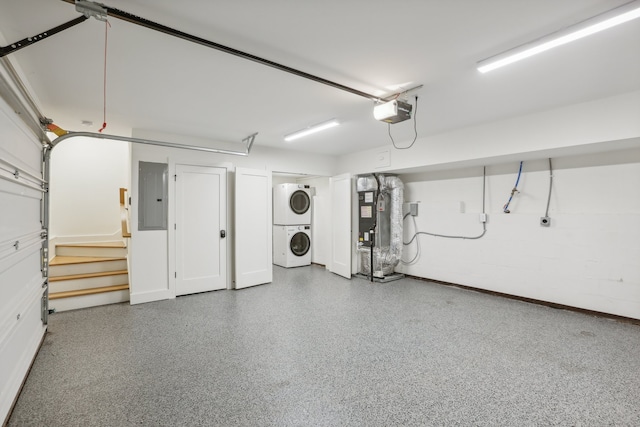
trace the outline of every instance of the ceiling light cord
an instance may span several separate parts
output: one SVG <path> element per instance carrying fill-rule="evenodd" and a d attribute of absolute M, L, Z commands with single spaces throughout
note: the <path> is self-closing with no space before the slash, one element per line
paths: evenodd
<path fill-rule="evenodd" d="M 406 147 L 400 147 L 396 145 L 395 141 L 392 136 L 390 123 L 388 123 L 388 134 L 395 149 L 402 150 L 409 149 L 413 146 L 416 141 L 418 136 L 417 129 L 417 124 L 418 102 L 418 97 L 416 94 L 415 99 L 415 109 L 413 118 L 414 126 L 414 138 L 410 145 Z"/>

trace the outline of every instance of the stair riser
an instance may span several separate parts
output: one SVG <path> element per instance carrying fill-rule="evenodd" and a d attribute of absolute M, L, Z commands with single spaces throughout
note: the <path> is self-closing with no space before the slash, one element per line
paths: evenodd
<path fill-rule="evenodd" d="M 64 298 L 49 301 L 49 309 L 54 309 L 59 312 L 83 308 L 92 307 L 111 304 L 129 301 L 129 290 L 121 290 L 123 291 L 106 292 L 104 293 Z"/>
<path fill-rule="evenodd" d="M 87 289 L 118 285 L 128 284 L 128 274 L 118 274 L 120 275 L 115 275 L 96 277 L 77 279 L 70 280 L 54 281 L 49 283 L 49 293 L 63 292 L 68 291 Z"/>
<path fill-rule="evenodd" d="M 92 247 L 70 246 L 56 246 L 56 256 L 76 256 L 99 257 L 106 257 L 115 258 L 126 257 L 127 253 L 127 248 Z"/>
<path fill-rule="evenodd" d="M 112 261 L 107 261 L 72 264 L 51 265 L 49 269 L 49 277 L 54 277 L 70 275 L 85 274 L 114 271 L 127 270 L 127 264 L 126 260 L 116 260 Z"/>

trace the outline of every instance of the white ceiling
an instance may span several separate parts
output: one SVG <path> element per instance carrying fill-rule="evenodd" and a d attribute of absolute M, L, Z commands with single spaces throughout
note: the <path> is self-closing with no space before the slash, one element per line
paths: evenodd
<path fill-rule="evenodd" d="M 417 118 L 419 137 L 467 126 L 640 89 L 640 19 L 485 75 L 476 72 L 475 62 L 628 2 L 623 0 L 404 0 L 400 1 L 354 0 L 295 1 L 291 0 L 185 1 L 159 0 L 105 0 L 105 4 L 218 43 L 265 58 L 374 95 L 393 93 L 398 84 L 406 88 L 420 84 L 419 99 Z M 333 155 L 338 155 L 388 144 L 387 125 L 373 119 L 371 100 L 113 18 L 109 32 L 107 91 L 107 133 L 136 128 L 234 142 L 259 131 L 255 144 Z M 105 23 L 92 19 L 9 56 L 21 68 L 40 101 L 44 113 L 69 130 L 97 131 L 102 121 Z M 0 0 L 0 32 L 7 44 L 41 32 L 79 16 L 73 5 L 60 0 Z M 283 142 L 284 134 L 333 118 L 339 119 L 344 125 L 292 143 Z M 390 127 L 399 146 L 413 140 L 413 122 L 404 122 Z M 93 121 L 93 128 L 81 127 L 81 120 Z"/>

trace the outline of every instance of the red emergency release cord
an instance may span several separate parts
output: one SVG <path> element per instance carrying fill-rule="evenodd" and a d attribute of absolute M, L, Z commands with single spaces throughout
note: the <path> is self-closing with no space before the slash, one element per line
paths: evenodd
<path fill-rule="evenodd" d="M 110 26 L 109 20 L 105 20 L 105 36 L 104 59 L 104 69 L 103 76 L 104 74 L 103 89 L 103 121 L 102 128 L 98 130 L 101 132 L 105 129 L 107 125 L 106 120 L 106 98 L 107 76 L 107 57 L 108 35 L 108 29 Z"/>

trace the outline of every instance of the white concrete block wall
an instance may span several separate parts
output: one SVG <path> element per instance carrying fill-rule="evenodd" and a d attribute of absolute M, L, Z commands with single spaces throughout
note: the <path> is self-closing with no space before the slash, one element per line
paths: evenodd
<path fill-rule="evenodd" d="M 640 318 L 640 193 L 637 188 L 640 181 L 640 148 L 630 150 L 553 159 L 554 181 L 550 209 L 551 227 L 541 227 L 538 222 L 545 212 L 549 182 L 547 159 L 525 162 L 517 194 L 510 205 L 511 214 L 501 212 L 517 178 L 518 162 L 487 167 L 486 208 L 488 219 L 486 236 L 477 240 L 447 239 L 420 235 L 421 256 L 416 264 L 398 268 L 407 274 L 633 318 Z M 482 209 L 482 168 L 476 167 L 457 171 L 402 175 L 406 185 L 405 201 L 420 201 L 419 215 L 415 218 L 418 230 L 442 234 L 474 236 L 483 231 L 478 216 Z M 413 224 L 410 216 L 405 223 L 405 240 L 413 235 Z M 415 243 L 406 250 L 403 258 L 411 259 L 415 253 Z M 464 213 L 460 213 L 460 201 L 464 206 Z"/>

